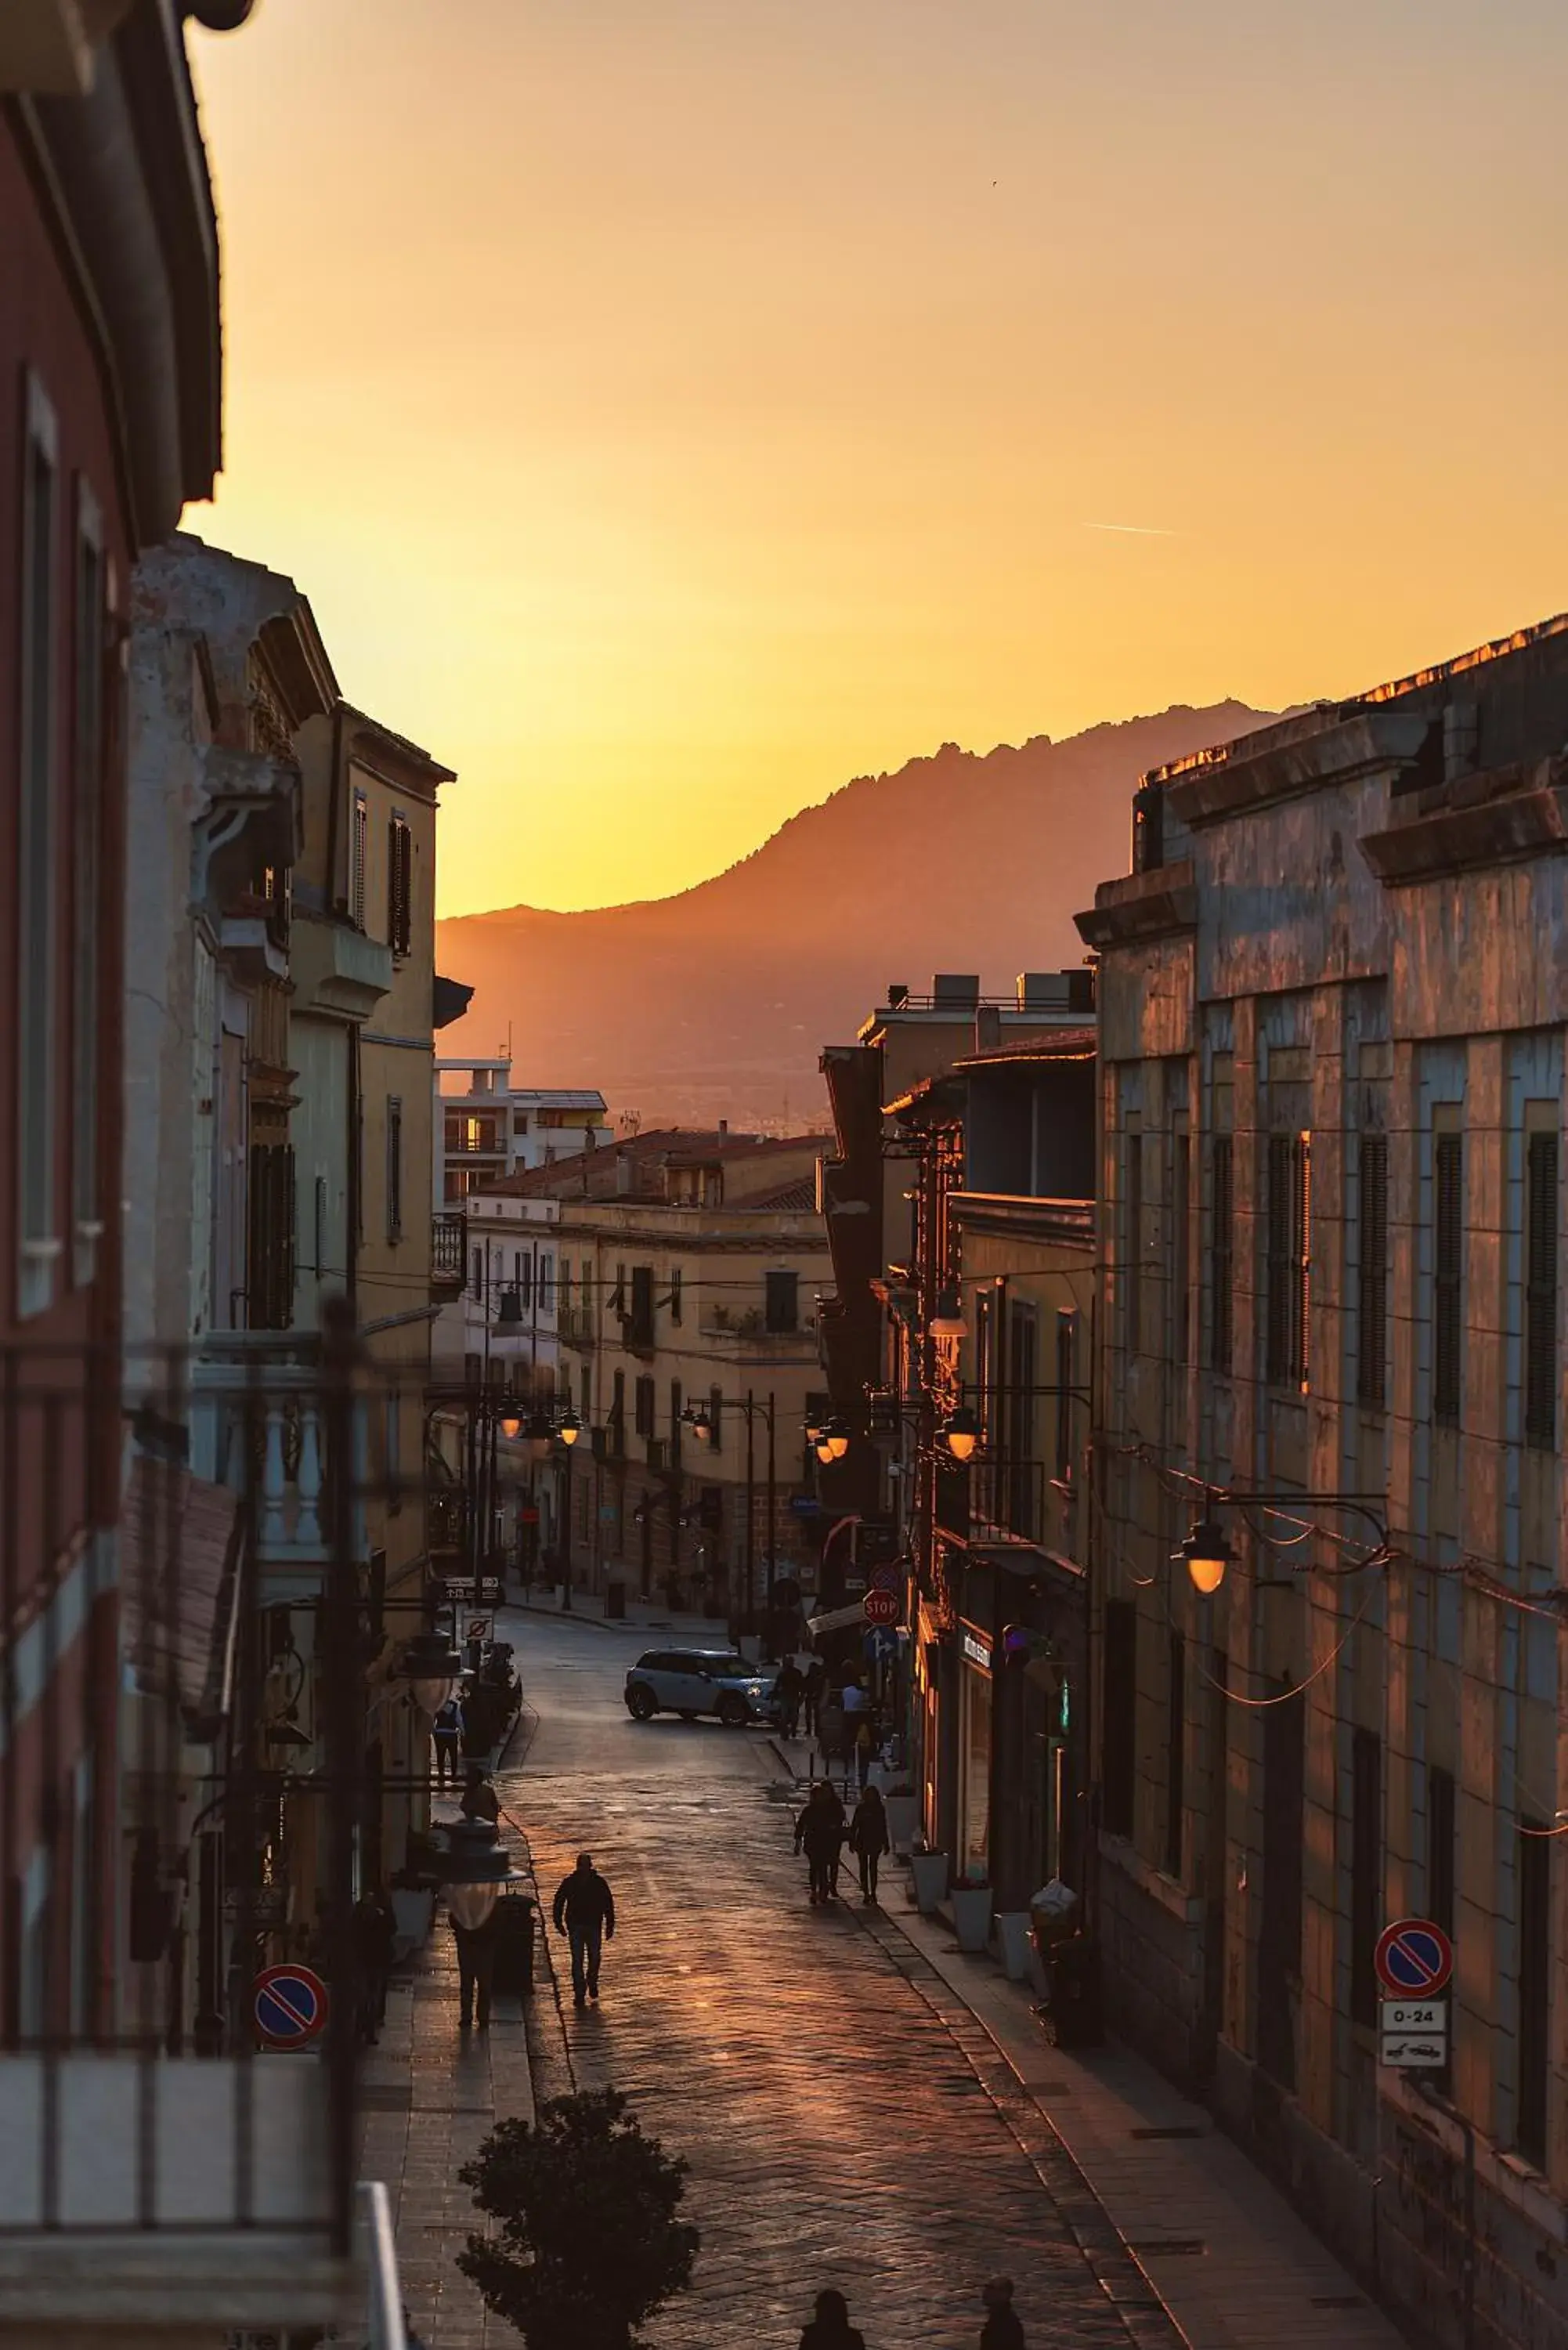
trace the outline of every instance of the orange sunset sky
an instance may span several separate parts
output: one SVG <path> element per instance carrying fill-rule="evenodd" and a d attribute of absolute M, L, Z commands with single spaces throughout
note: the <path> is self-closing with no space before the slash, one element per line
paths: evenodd
<path fill-rule="evenodd" d="M 239 36 L 191 35 L 226 243 L 227 468 L 215 509 L 192 509 L 190 527 L 292 573 L 311 598 L 347 693 L 460 770 L 442 811 L 441 910 L 592 904 L 666 893 L 720 868 L 839 783 L 954 739 L 971 748 L 1229 692 L 1268 705 L 1353 690 L 1568 605 L 1566 9 L 1552 0 L 265 0 Z"/>

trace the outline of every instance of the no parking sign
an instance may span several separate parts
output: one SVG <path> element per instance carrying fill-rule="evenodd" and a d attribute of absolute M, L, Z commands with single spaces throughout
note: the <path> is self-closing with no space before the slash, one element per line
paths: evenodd
<path fill-rule="evenodd" d="M 312 2043 L 325 2031 L 330 2004 L 327 1984 L 309 1968 L 298 1963 L 284 1963 L 263 1970 L 255 1978 L 253 1992 L 253 2012 L 257 2036 L 266 2047 L 296 2050 Z"/>

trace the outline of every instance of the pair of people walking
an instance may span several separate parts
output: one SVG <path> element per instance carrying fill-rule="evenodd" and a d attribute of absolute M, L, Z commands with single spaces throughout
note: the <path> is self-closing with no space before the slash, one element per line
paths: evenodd
<path fill-rule="evenodd" d="M 863 2334 L 851 2324 L 845 2295 L 831 2288 L 816 2294 L 814 2317 L 802 2333 L 798 2350 L 867 2350 Z M 1011 2278 L 1001 2276 L 992 2279 L 982 2290 L 981 2300 L 988 2315 L 980 2337 L 980 2350 L 1025 2350 L 1023 2331 L 1013 2306 L 1013 2286 Z"/>
<path fill-rule="evenodd" d="M 822 1906 L 837 1898 L 842 1850 L 846 1840 L 857 1858 L 862 1898 L 868 1905 L 876 1900 L 880 1856 L 890 1848 L 886 1810 L 879 1791 L 869 1787 L 863 1791 L 852 1820 L 847 1819 L 842 1801 L 830 1782 L 816 1782 L 794 1825 L 795 1851 L 806 1854 L 811 1906 Z"/>

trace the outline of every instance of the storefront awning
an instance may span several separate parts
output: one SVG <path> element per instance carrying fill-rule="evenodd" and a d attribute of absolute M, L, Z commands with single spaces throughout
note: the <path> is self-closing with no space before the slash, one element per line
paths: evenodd
<path fill-rule="evenodd" d="M 239 1543 L 238 1496 L 228 1489 L 194 1476 L 175 1463 L 142 1455 L 133 1461 L 121 1515 L 119 1547 L 122 1644 L 139 1691 L 179 1704 L 192 1735 L 202 1741 L 213 1737 L 228 1711 L 233 1672 Z"/>

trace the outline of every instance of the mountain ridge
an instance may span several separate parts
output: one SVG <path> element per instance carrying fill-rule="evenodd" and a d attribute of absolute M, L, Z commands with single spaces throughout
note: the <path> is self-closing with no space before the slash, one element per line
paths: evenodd
<path fill-rule="evenodd" d="M 1127 869 L 1131 792 L 1143 770 L 1267 723 L 1273 714 L 1232 700 L 1104 723 L 1058 741 L 1044 734 L 976 754 L 950 743 L 877 775 L 856 777 L 791 816 L 745 858 L 672 895 L 574 911 L 514 905 L 448 919 L 437 927 L 441 968 L 476 990 L 469 1014 L 440 1038 L 442 1054 L 493 1051 L 510 1025 L 517 1083 L 600 1085 L 613 1104 L 662 1118 L 728 1117 L 733 1124 L 779 1124 L 785 1104 L 815 1119 L 823 1099 L 816 1059 L 823 1045 L 850 1037 L 892 979 L 920 988 L 935 968 L 978 972 L 990 993 L 1006 992 L 1016 972 L 1079 962 L 1084 953 L 1071 920 L 1103 878 Z"/>

